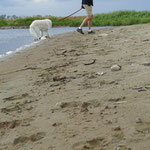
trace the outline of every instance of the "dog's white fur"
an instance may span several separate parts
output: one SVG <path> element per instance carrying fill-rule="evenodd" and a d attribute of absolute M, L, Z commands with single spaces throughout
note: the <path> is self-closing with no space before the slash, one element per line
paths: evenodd
<path fill-rule="evenodd" d="M 44 32 L 46 32 L 48 37 L 49 37 L 49 35 L 48 31 L 52 26 L 52 21 L 48 19 L 43 19 L 45 20 L 35 20 L 31 23 L 30 28 L 30 32 L 31 34 L 34 38 L 34 40 L 38 40 L 42 37 Z M 40 38 L 38 37 L 39 35 L 40 33 Z"/>

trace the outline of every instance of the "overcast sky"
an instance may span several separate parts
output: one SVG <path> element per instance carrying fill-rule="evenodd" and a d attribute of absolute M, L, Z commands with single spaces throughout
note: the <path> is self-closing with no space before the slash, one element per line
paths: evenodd
<path fill-rule="evenodd" d="M 43 16 L 47 15 L 58 16 L 66 16 L 72 13 L 77 10 L 81 7 L 81 0 L 0 0 L 0 15 L 4 14 L 8 15 L 27 16 L 41 15 Z M 95 14 L 99 13 L 103 13 L 110 12 L 118 10 L 135 10 L 139 11 L 144 10 L 150 10 L 150 0 L 92 0 L 94 1 L 94 5 L 93 12 Z M 85 11 L 83 9 L 82 11 L 76 14 L 77 15 L 85 15 Z"/>

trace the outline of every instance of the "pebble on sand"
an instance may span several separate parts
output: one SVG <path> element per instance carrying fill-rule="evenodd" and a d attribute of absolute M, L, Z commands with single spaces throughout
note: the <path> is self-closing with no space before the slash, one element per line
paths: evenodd
<path fill-rule="evenodd" d="M 136 123 L 142 123 L 142 119 L 138 117 L 136 117 Z"/>
<path fill-rule="evenodd" d="M 114 65 L 111 67 L 111 71 L 117 71 L 121 70 L 121 66 L 119 65 Z"/>

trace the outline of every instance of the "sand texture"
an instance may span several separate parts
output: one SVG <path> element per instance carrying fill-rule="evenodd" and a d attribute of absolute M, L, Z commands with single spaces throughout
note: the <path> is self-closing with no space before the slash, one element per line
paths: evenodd
<path fill-rule="evenodd" d="M 12 56 L 0 61 L 0 150 L 150 150 L 150 24 L 137 25 L 96 30 L 96 34 L 92 35 L 88 35 L 86 31 L 84 36 L 74 32 L 56 36 L 43 42 L 39 45 L 37 45 L 21 52 L 18 52 Z M 118 64 L 121 68 L 117 71 L 112 71 L 111 67 Z"/>

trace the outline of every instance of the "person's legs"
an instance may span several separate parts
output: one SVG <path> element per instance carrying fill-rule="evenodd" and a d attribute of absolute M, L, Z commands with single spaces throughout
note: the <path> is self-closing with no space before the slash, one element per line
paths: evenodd
<path fill-rule="evenodd" d="M 88 27 L 91 28 L 91 20 L 92 22 L 91 18 L 93 18 L 91 16 L 87 16 L 83 21 L 79 28 L 82 28 L 88 21 Z"/>
<path fill-rule="evenodd" d="M 77 30 L 79 33 L 84 34 L 82 30 L 82 28 L 87 22 L 88 24 L 88 31 L 92 32 L 91 31 L 92 19 L 93 18 L 92 11 L 92 6 L 84 5 L 83 5 L 86 11 L 87 15 L 87 16 L 83 21 L 80 26 Z"/>
<path fill-rule="evenodd" d="M 93 16 L 89 16 L 88 26 L 88 30 L 91 30 L 92 20 Z"/>

